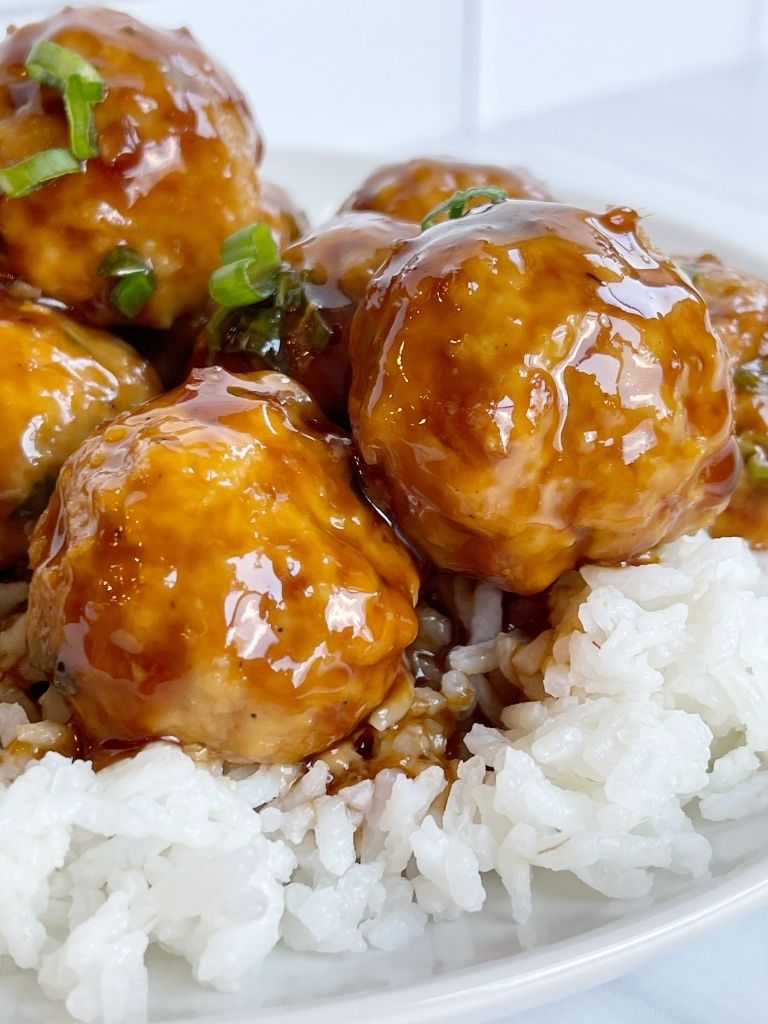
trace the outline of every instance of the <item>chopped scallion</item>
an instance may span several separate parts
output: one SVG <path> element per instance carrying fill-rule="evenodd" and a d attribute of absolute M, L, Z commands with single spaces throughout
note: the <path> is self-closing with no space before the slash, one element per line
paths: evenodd
<path fill-rule="evenodd" d="M 38 81 L 54 88 L 63 96 L 70 78 L 77 76 L 87 84 L 86 95 L 90 103 L 98 102 L 104 98 L 104 82 L 96 69 L 86 59 L 76 52 L 47 39 L 40 39 L 35 42 L 25 63 L 26 72 Z"/>
<path fill-rule="evenodd" d="M 250 305 L 265 299 L 274 293 L 276 281 L 276 266 L 269 266 L 264 270 L 257 260 L 246 258 L 224 265 L 213 272 L 209 279 L 209 291 L 212 298 L 221 305 L 229 308 Z"/>
<path fill-rule="evenodd" d="M 256 222 L 230 235 L 221 245 L 221 261 L 223 265 L 234 263 L 243 259 L 251 259 L 257 262 L 260 270 L 269 271 L 277 268 L 280 262 L 279 250 L 271 230 L 267 224 L 262 222 Z"/>
<path fill-rule="evenodd" d="M 141 311 L 155 290 L 154 275 L 150 272 L 143 272 L 121 277 L 110 293 L 110 302 L 122 315 L 129 319 L 134 319 Z"/>
<path fill-rule="evenodd" d="M 77 75 L 73 75 L 67 81 L 63 98 L 69 126 L 70 148 L 76 158 L 85 159 L 98 155 L 97 135 L 92 103 L 87 96 L 88 83 Z"/>
<path fill-rule="evenodd" d="M 432 226 L 442 214 L 447 214 L 449 219 L 457 219 L 465 215 L 468 203 L 474 199 L 483 199 L 492 204 L 498 204 L 508 198 L 508 194 L 503 188 L 487 185 L 489 186 L 478 186 L 455 192 L 452 196 L 435 206 L 421 223 L 422 232 Z"/>
<path fill-rule="evenodd" d="M 15 164 L 0 169 L 0 188 L 8 197 L 15 198 L 25 195 L 49 181 L 65 175 L 81 171 L 82 167 L 80 162 L 68 149 L 55 148 L 41 151 Z"/>
<path fill-rule="evenodd" d="M 146 273 L 148 269 L 147 265 L 138 252 L 127 245 L 118 245 L 107 254 L 98 268 L 98 275 L 106 277 L 120 277 L 138 273 Z"/>
<path fill-rule="evenodd" d="M 119 245 L 110 251 L 103 260 L 98 269 L 99 276 L 118 278 L 117 282 L 110 292 L 110 302 L 125 318 L 132 319 L 139 314 L 153 293 L 156 286 L 153 272 L 150 265 L 142 259 L 138 252 L 126 245 Z"/>

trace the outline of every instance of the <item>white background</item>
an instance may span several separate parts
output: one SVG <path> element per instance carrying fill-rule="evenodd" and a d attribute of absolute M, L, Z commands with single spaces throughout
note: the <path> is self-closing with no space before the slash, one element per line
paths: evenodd
<path fill-rule="evenodd" d="M 114 4 L 160 25 L 189 27 L 206 47 L 224 60 L 252 99 L 270 145 L 380 151 L 424 145 L 457 131 L 468 135 L 504 121 L 650 84 L 667 83 L 693 74 L 746 63 L 768 55 L 768 0 L 472 0 L 175 0 L 132 0 Z M 0 0 L 0 21 L 30 20 L 59 5 L 28 0 Z"/>

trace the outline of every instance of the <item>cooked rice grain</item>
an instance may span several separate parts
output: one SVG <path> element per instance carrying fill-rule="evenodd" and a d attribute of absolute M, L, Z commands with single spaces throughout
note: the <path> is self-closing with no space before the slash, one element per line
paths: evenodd
<path fill-rule="evenodd" d="M 554 628 L 528 644 L 518 635 L 498 635 L 501 595 L 465 582 L 457 599 L 476 644 L 452 650 L 442 682 L 443 696 L 474 693 L 499 728 L 475 725 L 465 740 L 470 753 L 450 786 L 441 768 L 430 766 L 413 780 L 391 769 L 330 794 L 331 773 L 322 761 L 302 775 L 296 766 L 272 766 L 215 775 L 174 747 L 158 744 L 96 775 L 89 764 L 50 754 L 1 791 L 0 848 L 4 881 L 0 921 L 0 946 L 19 966 L 35 969 L 45 991 L 81 1020 L 121 1021 L 146 1004 L 147 976 L 143 956 L 152 941 L 188 961 L 197 980 L 226 989 L 260 965 L 280 937 L 291 948 L 327 952 L 397 947 L 420 933 L 428 919 L 444 920 L 481 909 L 485 899 L 484 874 L 497 871 L 510 897 L 511 922 L 528 922 L 534 912 L 533 867 L 572 874 L 603 894 L 626 899 L 647 894 L 659 869 L 694 876 L 707 872 L 712 850 L 685 810 L 719 821 L 768 809 L 768 560 L 735 539 L 713 540 L 701 533 L 662 548 L 658 564 L 612 569 L 589 566 L 571 577 L 557 596 Z M 500 679 L 542 698 L 498 708 Z M 0 708 L 3 740 L 24 724 L 17 710 Z"/>

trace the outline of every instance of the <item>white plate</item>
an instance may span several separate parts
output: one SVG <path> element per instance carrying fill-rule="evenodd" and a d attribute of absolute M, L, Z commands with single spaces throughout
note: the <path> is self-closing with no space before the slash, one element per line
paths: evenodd
<path fill-rule="evenodd" d="M 710 877 L 694 881 L 661 875 L 651 895 L 642 901 L 612 901 L 592 893 L 574 879 L 543 873 L 538 876 L 535 919 L 538 946 L 524 951 L 519 945 L 501 886 L 491 886 L 485 910 L 454 923 L 431 926 L 420 940 L 396 952 L 327 957 L 276 950 L 261 975 L 236 994 L 226 995 L 197 988 L 184 964 L 158 955 L 151 960 L 150 1021 L 154 1024 L 337 1024 L 340 1020 L 356 1024 L 480 1024 L 567 995 L 620 974 L 690 938 L 768 901 L 768 813 L 742 821 L 703 828 L 716 850 Z M 272 158 L 266 173 L 290 188 L 316 218 L 331 212 L 371 167 L 371 159 L 307 153 Z M 31 978 L 16 972 L 0 979 L 0 1024 L 57 1024 L 71 1019 L 42 998 Z M 656 239 L 674 251 L 693 252 L 708 248 L 760 270 L 768 267 L 758 254 L 741 251 L 733 238 L 712 236 L 662 217 L 654 217 L 647 226 Z M 563 196 L 603 209 L 600 197 L 567 195 Z"/>

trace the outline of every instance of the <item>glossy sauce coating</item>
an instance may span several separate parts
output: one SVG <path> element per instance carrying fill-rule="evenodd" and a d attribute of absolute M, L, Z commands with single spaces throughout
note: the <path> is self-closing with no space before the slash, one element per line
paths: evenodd
<path fill-rule="evenodd" d="M 54 497 L 34 536 L 28 622 L 32 658 L 49 672 L 92 740 L 128 742 L 163 736 L 207 747 L 213 754 L 237 761 L 289 762 L 301 759 L 347 735 L 380 703 L 404 671 L 402 653 L 417 631 L 414 606 L 418 582 L 411 560 L 386 526 L 353 491 L 349 441 L 334 431 L 302 388 L 276 372 L 240 378 L 214 367 L 196 372 L 182 388 L 117 420 L 85 443 L 63 470 Z"/>
<path fill-rule="evenodd" d="M 505 189 L 511 199 L 554 200 L 546 186 L 523 168 L 508 168 L 491 165 L 470 163 L 451 159 L 418 158 L 405 162 L 383 166 L 368 177 L 361 187 L 345 201 L 341 210 L 372 210 L 394 217 L 419 223 L 440 203 L 449 198 L 457 191 L 484 185 L 492 185 Z M 482 204 L 482 200 L 472 200 L 470 206 Z"/>
<path fill-rule="evenodd" d="M 738 368 L 757 359 L 768 357 L 768 282 L 735 268 L 724 265 L 714 256 L 707 254 L 682 263 L 707 303 L 713 325 L 728 348 L 736 381 L 735 420 L 736 432 L 748 453 L 752 441 L 764 448 L 768 458 L 768 376 L 747 374 L 747 382 L 752 378 L 751 386 L 743 386 Z M 744 537 L 757 547 L 768 548 L 768 480 L 758 481 L 751 476 L 745 463 L 741 470 L 737 486 L 727 507 L 716 520 L 711 531 L 717 536 L 739 535 Z"/>
<path fill-rule="evenodd" d="M 94 108 L 100 155 L 87 161 L 82 172 L 62 177 L 21 198 L 0 198 L 0 234 L 4 243 L 3 271 L 29 282 L 78 311 L 79 316 L 104 325 L 121 320 L 107 296 L 114 282 L 97 274 L 102 260 L 114 247 L 126 243 L 152 264 L 158 288 L 137 319 L 142 324 L 165 329 L 179 315 L 197 310 L 207 302 L 207 278 L 219 261 L 219 245 L 229 234 L 260 216 L 257 165 L 262 147 L 250 111 L 233 81 L 202 52 L 187 31 L 165 32 L 149 28 L 129 16 L 101 8 L 68 8 L 47 20 L 18 29 L 0 46 L 0 155 L 5 166 L 47 148 L 68 146 L 68 129 L 62 101 L 57 92 L 27 77 L 23 65 L 35 40 L 47 39 L 74 50 L 91 62 L 106 82 L 106 98 Z"/>
<path fill-rule="evenodd" d="M 159 384 L 153 371 L 131 348 L 110 334 L 78 324 L 55 309 L 13 297 L 0 289 L 0 408 L 3 414 L 0 435 L 0 568 L 25 561 L 31 528 L 44 507 L 62 463 L 100 422 L 157 394 Z"/>
<path fill-rule="evenodd" d="M 671 536 L 709 523 L 726 502 L 735 482 L 738 455 L 734 440 L 727 352 L 710 327 L 704 302 L 673 264 L 652 251 L 638 234 L 636 213 L 622 208 L 600 215 L 557 204 L 509 201 L 432 228 L 399 246 L 372 282 L 352 325 L 350 416 L 374 499 L 438 567 L 490 579 L 519 594 L 540 592 L 566 570 L 587 559 L 615 562 L 633 557 Z"/>
<path fill-rule="evenodd" d="M 374 213 L 354 212 L 339 215 L 309 233 L 283 251 L 285 268 L 295 272 L 295 279 L 302 289 L 303 299 L 301 307 L 286 314 L 280 326 L 279 340 L 272 357 L 280 368 L 307 388 L 332 420 L 345 425 L 348 421 L 347 403 L 351 378 L 348 349 L 352 318 L 374 273 L 380 268 L 397 240 L 412 237 L 419 229 L 413 224 Z M 254 353 L 210 352 L 204 337 L 201 350 L 205 360 L 221 364 L 236 372 L 246 372 L 266 365 Z M 321 318 L 325 331 L 319 334 L 315 313 Z"/>

